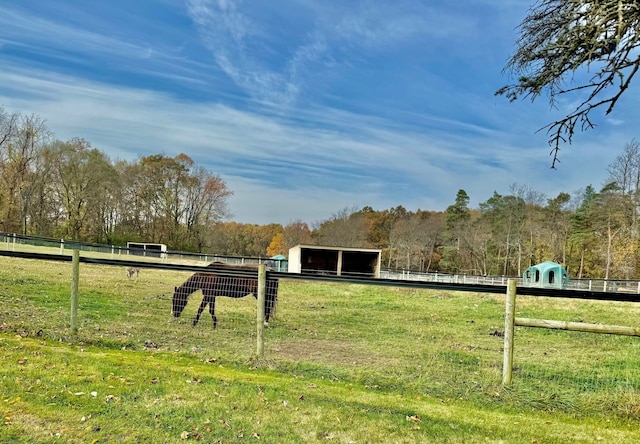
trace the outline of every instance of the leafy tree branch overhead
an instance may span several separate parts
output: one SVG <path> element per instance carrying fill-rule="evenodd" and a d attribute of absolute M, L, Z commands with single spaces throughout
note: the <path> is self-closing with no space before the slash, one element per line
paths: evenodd
<path fill-rule="evenodd" d="M 548 92 L 550 104 L 555 107 L 562 96 L 571 93 L 580 94 L 579 105 L 561 119 L 552 122 L 541 128 L 548 132 L 552 158 L 552 169 L 556 165 L 561 144 L 571 142 L 576 129 L 585 130 L 595 127 L 590 113 L 597 108 L 604 109 L 607 116 L 612 111 L 640 68 L 640 53 L 637 49 L 640 44 L 640 2 L 616 0 L 540 0 L 533 6 L 519 27 L 520 34 L 516 43 L 517 47 L 503 70 L 509 72 L 518 82 L 500 88 L 495 94 L 505 96 L 511 101 L 528 97 L 534 100 L 545 91 Z M 576 74 L 583 71 L 594 72 L 586 81 L 576 81 Z"/>

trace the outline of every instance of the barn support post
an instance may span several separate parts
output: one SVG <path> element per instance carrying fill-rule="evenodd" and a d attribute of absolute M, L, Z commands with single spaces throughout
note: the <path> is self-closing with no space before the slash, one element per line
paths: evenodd
<path fill-rule="evenodd" d="M 77 318 L 78 306 L 78 298 L 79 276 L 79 250 L 74 248 L 72 256 L 72 275 L 70 309 L 70 328 L 74 334 L 78 332 Z"/>
<path fill-rule="evenodd" d="M 257 357 L 262 357 L 264 354 L 264 323 L 265 317 L 266 295 L 266 267 L 263 263 L 258 266 L 258 283 L 257 306 L 257 347 L 256 351 Z"/>
<path fill-rule="evenodd" d="M 516 285 L 516 279 L 509 279 L 507 282 L 506 307 L 505 312 L 504 350 L 503 375 L 502 386 L 507 386 L 511 385 L 512 379 L 513 357 L 514 341 L 515 319 Z"/>

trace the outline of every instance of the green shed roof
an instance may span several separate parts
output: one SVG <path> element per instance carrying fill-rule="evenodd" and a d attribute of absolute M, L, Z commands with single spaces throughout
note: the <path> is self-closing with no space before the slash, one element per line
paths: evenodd
<path fill-rule="evenodd" d="M 523 284 L 526 286 L 531 286 L 557 288 L 565 288 L 568 281 L 568 275 L 565 269 L 560 264 L 550 261 L 546 261 L 527 268 L 523 274 Z"/>

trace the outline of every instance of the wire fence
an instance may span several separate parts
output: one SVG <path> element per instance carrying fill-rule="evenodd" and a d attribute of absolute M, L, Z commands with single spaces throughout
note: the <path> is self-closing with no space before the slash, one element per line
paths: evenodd
<path fill-rule="evenodd" d="M 178 318 L 186 306 L 191 295 L 199 291 L 202 295 L 202 300 L 193 319 L 193 326 L 196 327 L 203 312 L 207 308 L 212 320 L 213 327 L 217 328 L 217 318 L 215 314 L 216 298 L 225 297 L 236 299 L 251 295 L 258 299 L 261 284 L 265 286 L 264 316 L 264 324 L 267 325 L 277 301 L 278 279 L 265 279 L 264 283 L 260 282 L 259 277 L 248 277 L 228 275 L 228 273 L 243 270 L 258 274 L 257 268 L 252 266 L 234 267 L 221 263 L 215 262 L 208 265 L 204 271 L 196 272 L 174 289 L 171 305 L 171 315 Z"/>
<path fill-rule="evenodd" d="M 589 411 L 611 412 L 624 417 L 640 417 L 640 344 L 639 337 L 545 328 L 516 327 L 514 359 L 513 393 L 530 400 L 535 406 L 551 411 L 559 410 L 572 412 Z M 560 321 L 586 327 L 603 327 L 607 326 L 638 327 L 640 308 L 637 303 L 558 298 L 518 296 L 516 304 L 516 317 Z"/>
<path fill-rule="evenodd" d="M 604 405 L 612 414 L 640 418 L 640 345 L 638 338 L 525 328 L 516 328 L 513 385 L 508 389 L 501 386 L 504 339 L 504 295 L 501 290 L 492 293 L 414 288 L 409 281 L 383 281 L 383 287 L 346 279 L 299 276 L 295 278 L 282 273 L 268 273 L 266 298 L 274 303 L 265 309 L 269 321 L 264 340 L 264 356 L 273 368 L 303 377 L 307 375 L 363 385 L 372 390 L 385 390 L 420 396 L 533 406 L 551 411 L 602 412 Z M 0 331 L 75 344 L 141 351 L 187 353 L 197 359 L 222 365 L 249 360 L 255 354 L 257 309 L 253 268 L 231 270 L 218 263 L 207 269 L 187 264 L 94 260 L 83 252 L 80 268 L 77 335 L 69 329 L 71 268 L 70 256 L 57 256 L 52 260 L 18 258 L 0 255 Z M 557 298 L 538 296 L 518 296 L 516 316 L 584 322 L 635 325 L 640 309 L 636 303 Z M 213 294 L 226 296 L 215 298 L 214 319 L 209 311 Z"/>

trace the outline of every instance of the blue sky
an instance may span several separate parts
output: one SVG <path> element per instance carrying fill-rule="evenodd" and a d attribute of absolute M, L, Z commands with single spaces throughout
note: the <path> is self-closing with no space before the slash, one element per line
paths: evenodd
<path fill-rule="evenodd" d="M 407 209 L 443 210 L 454 201 L 458 189 L 467 190 L 473 208 L 496 192 L 507 195 L 512 185 L 529 187 L 553 198 L 561 191 L 572 193 L 592 183 L 597 190 L 605 182 L 608 166 L 636 134 L 638 90 L 629 90 L 611 116 L 593 115 L 598 128 L 576 136 L 572 145 L 563 146 L 557 170 L 552 170 L 546 134 L 535 131 L 576 105 L 569 97 L 553 111 L 544 99 L 511 103 L 493 93 L 510 80 L 501 70 L 513 50 L 518 26 L 534 0 L 352 0 L 274 0 L 267 2 L 232 0 L 17 0 L 0 2 L 0 104 L 7 110 L 40 115 L 59 140 L 82 136 L 113 159 L 133 160 L 156 152 L 171 156 L 184 152 L 205 168 L 220 175 L 235 194 L 228 202 L 235 221 L 261 224 L 299 220 L 314 224 L 345 208 L 370 206 L 377 210 L 403 205 Z"/>

